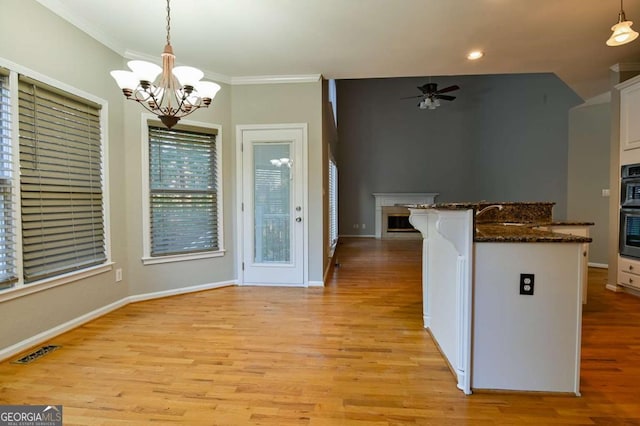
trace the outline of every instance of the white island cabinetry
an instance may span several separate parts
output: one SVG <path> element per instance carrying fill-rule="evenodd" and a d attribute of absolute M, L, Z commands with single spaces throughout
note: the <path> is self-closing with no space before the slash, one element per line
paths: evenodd
<path fill-rule="evenodd" d="M 475 225 L 475 213 L 480 209 L 472 203 L 411 209 L 411 224 L 423 234 L 423 308 L 424 322 L 453 371 L 459 388 L 468 394 L 475 390 L 541 391 L 579 394 L 581 316 L 582 311 L 583 245 L 591 240 L 585 237 L 544 231 L 531 226 L 508 225 L 501 223 Z M 520 293 L 522 274 L 533 274 L 533 295 L 525 295 Z"/>
<path fill-rule="evenodd" d="M 579 385 L 582 299 L 581 294 L 582 248 L 580 243 L 476 243 L 473 318 L 472 387 L 478 389 L 522 390 L 579 393 Z M 520 274 L 534 274 L 533 295 L 520 295 Z"/>

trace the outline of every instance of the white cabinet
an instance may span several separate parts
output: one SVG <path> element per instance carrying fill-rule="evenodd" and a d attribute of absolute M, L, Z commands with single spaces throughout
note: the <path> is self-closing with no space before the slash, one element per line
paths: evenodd
<path fill-rule="evenodd" d="M 475 252 L 473 306 L 472 389 L 525 390 L 547 392 L 572 392 L 579 396 L 581 316 L 582 310 L 580 272 L 576 266 L 582 256 L 582 243 L 518 243 L 476 243 Z M 534 295 L 520 295 L 518 289 L 521 273 L 534 274 Z"/>
<path fill-rule="evenodd" d="M 637 119 L 640 117 L 640 83 L 636 83 L 623 88 L 620 92 L 620 133 L 621 151 L 625 151 L 640 148 L 640 120 Z"/>
<path fill-rule="evenodd" d="M 619 257 L 618 266 L 618 284 L 623 286 L 632 288 L 637 290 L 640 289 L 640 261 Z"/>
<path fill-rule="evenodd" d="M 640 76 L 636 76 L 615 86 L 620 92 L 620 165 L 640 163 L 640 127 Z M 616 281 L 618 285 L 628 289 L 632 289 L 635 294 L 640 288 L 640 261 L 617 256 L 617 276 Z M 621 200 L 616 196 L 616 199 L 618 207 Z M 611 219 L 616 221 L 618 227 L 617 215 Z M 620 176 L 620 168 L 615 172 Z M 617 235 L 611 237 L 617 239 Z M 620 194 L 619 187 L 618 188 L 618 194 Z"/>

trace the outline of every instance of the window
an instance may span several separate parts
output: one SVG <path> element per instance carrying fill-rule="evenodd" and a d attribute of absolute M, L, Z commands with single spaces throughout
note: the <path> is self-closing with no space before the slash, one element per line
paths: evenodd
<path fill-rule="evenodd" d="M 19 114 L 20 188 L 24 282 L 29 283 L 100 264 L 106 262 L 103 204 L 100 106 L 22 76 L 19 82 Z"/>
<path fill-rule="evenodd" d="M 12 63 L 11 69 L 0 68 L 0 290 L 7 290 L 0 297 L 4 300 L 110 270 L 106 225 L 103 143 L 102 124 L 106 113 L 102 107 L 104 102 L 88 94 L 84 94 L 41 76 L 36 80 L 27 76 L 33 73 Z"/>
<path fill-rule="evenodd" d="M 222 252 L 222 247 L 220 227 L 221 223 L 221 214 L 219 186 L 219 156 L 217 144 L 217 130 L 212 128 L 180 125 L 170 129 L 150 124 L 148 128 L 148 160 L 149 192 L 148 202 L 149 228 L 148 255 L 152 258 L 164 258 L 163 261 L 185 259 L 185 255 L 201 254 L 208 255 Z"/>
<path fill-rule="evenodd" d="M 12 147 L 10 129 L 11 117 L 9 95 L 8 72 L 0 70 L 0 289 L 9 288 L 18 280 L 15 259 L 15 236 L 13 220 L 12 174 Z"/>
<path fill-rule="evenodd" d="M 337 215 L 338 209 L 338 196 L 337 192 L 338 188 L 338 173 L 336 164 L 332 158 L 329 161 L 329 245 L 333 247 L 337 243 L 338 235 L 338 219 Z"/>

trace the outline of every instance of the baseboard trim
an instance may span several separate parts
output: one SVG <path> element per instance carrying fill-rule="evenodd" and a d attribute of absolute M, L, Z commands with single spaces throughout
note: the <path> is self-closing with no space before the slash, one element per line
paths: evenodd
<path fill-rule="evenodd" d="M 250 286 L 259 287 L 279 287 L 296 288 L 319 287 L 324 287 L 324 281 L 309 281 L 306 283 L 270 283 L 264 282 L 238 283 L 237 286 L 252 287 Z"/>
<path fill-rule="evenodd" d="M 167 290 L 163 291 L 130 296 L 126 298 L 127 304 L 173 296 L 214 289 L 237 285 L 237 281 L 233 280 L 231 281 L 227 281 L 215 283 L 202 284 L 183 288 Z"/>
<path fill-rule="evenodd" d="M 177 289 L 169 290 L 126 297 L 110 304 L 102 307 L 73 319 L 8 347 L 0 349 L 0 362 L 17 355 L 26 350 L 50 340 L 62 334 L 125 306 L 132 303 L 190 293 L 236 285 L 236 281 L 224 281 L 226 282 L 212 283 L 199 285 Z"/>
<path fill-rule="evenodd" d="M 605 286 L 606 289 L 615 292 L 619 292 L 624 291 L 620 288 L 621 287 L 614 284 L 609 284 L 608 282 Z"/>
<path fill-rule="evenodd" d="M 0 350 L 0 361 L 3 361 L 44 342 L 91 321 L 127 305 L 127 298 L 125 298 L 95 310 L 45 331 L 15 344 Z"/>
<path fill-rule="evenodd" d="M 593 262 L 589 262 L 588 265 L 589 267 L 605 269 L 608 269 L 608 264 L 599 263 Z"/>
<path fill-rule="evenodd" d="M 341 235 L 338 237 L 343 238 L 376 238 L 375 235 Z"/>

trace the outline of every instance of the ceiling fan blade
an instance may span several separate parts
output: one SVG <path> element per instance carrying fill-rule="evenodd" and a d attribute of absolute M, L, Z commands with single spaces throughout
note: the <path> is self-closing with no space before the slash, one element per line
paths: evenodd
<path fill-rule="evenodd" d="M 437 95 L 434 95 L 435 98 L 450 101 L 452 101 L 457 98 L 455 96 L 445 95 L 435 94 Z"/>
<path fill-rule="evenodd" d="M 445 93 L 457 90 L 458 90 L 461 88 L 457 85 L 454 85 L 435 91 L 436 94 Z"/>
<path fill-rule="evenodd" d="M 425 96 L 423 95 L 416 95 L 418 96 L 403 97 L 399 99 L 407 99 L 422 98 Z"/>

